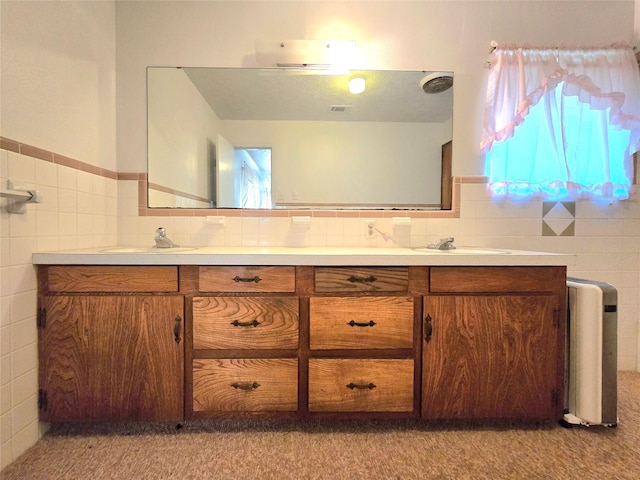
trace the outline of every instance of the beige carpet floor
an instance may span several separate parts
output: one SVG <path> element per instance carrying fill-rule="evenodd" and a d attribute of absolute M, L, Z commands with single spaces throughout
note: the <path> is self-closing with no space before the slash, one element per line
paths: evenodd
<path fill-rule="evenodd" d="M 447 425 L 407 421 L 247 421 L 187 422 L 180 430 L 173 425 L 85 426 L 60 425 L 54 428 L 33 447 L 0 473 L 1 480 L 121 479 L 369 479 L 627 479 L 640 479 L 640 373 L 619 372 L 618 407 L 619 423 L 617 428 L 595 427 L 563 428 L 557 425 L 520 426 L 478 425 Z"/>

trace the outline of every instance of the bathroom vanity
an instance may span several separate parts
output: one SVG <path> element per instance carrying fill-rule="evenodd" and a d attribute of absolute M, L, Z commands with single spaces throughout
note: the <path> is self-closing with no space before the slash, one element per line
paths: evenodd
<path fill-rule="evenodd" d="M 558 420 L 563 416 L 564 355 L 566 312 L 566 266 L 571 256 L 519 251 L 486 252 L 424 252 L 408 249 L 368 249 L 206 248 L 173 252 L 149 252 L 119 249 L 85 250 L 33 254 L 39 277 L 38 325 L 40 369 L 40 419 L 48 422 L 138 420 L 142 421 L 262 417 L 291 417 L 467 419 Z"/>

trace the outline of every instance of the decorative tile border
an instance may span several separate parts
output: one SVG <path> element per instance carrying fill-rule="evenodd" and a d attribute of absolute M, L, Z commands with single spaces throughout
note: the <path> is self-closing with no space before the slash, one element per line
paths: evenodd
<path fill-rule="evenodd" d="M 95 166 L 91 164 L 36 147 L 6 138 L 0 136 L 0 148 L 45 161 L 51 162 L 57 164 L 78 170 L 105 177 L 116 180 L 118 179 L 118 174 L 113 171 Z"/>
<path fill-rule="evenodd" d="M 381 218 L 403 217 L 420 218 L 460 218 L 460 192 L 462 184 L 486 183 L 488 179 L 484 176 L 453 176 L 452 193 L 452 210 L 313 210 L 275 209 L 271 210 L 253 209 L 200 209 L 178 208 L 148 208 L 148 178 L 146 173 L 116 172 L 96 166 L 7 138 L 0 136 L 0 148 L 90 173 L 112 179 L 138 182 L 138 216 L 174 216 L 178 217 L 203 216 L 254 217 L 285 217 L 307 215 L 319 218 L 323 217 L 340 218 L 368 218 L 372 217 Z"/>
<path fill-rule="evenodd" d="M 147 207 L 147 181 L 146 174 L 140 174 L 138 188 L 139 193 L 138 216 L 215 216 L 238 217 L 275 217 L 308 216 L 319 218 L 385 218 L 400 217 L 423 218 L 460 218 L 460 184 L 465 183 L 486 183 L 486 177 L 482 176 L 453 177 L 452 210 L 336 210 L 288 209 L 222 209 L 152 208 Z"/>

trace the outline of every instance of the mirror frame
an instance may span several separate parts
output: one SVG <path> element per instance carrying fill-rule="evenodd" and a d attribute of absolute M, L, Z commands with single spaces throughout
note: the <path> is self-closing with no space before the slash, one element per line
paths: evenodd
<path fill-rule="evenodd" d="M 451 210 L 445 210 L 321 210 L 307 209 L 303 210 L 287 209 L 200 209 L 147 207 L 147 173 L 119 173 L 117 179 L 122 180 L 136 180 L 138 184 L 138 216 L 164 216 L 187 217 L 245 217 L 249 218 L 309 216 L 313 218 L 384 218 L 405 217 L 418 219 L 427 218 L 460 218 L 460 193 L 462 184 L 487 184 L 487 176 L 472 175 L 464 176 L 453 176 L 451 183 Z"/>

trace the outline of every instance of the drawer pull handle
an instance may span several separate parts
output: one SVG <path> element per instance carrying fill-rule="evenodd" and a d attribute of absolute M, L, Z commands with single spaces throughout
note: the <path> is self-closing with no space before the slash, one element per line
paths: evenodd
<path fill-rule="evenodd" d="M 257 283 L 261 281 L 262 280 L 259 276 L 249 277 L 243 277 L 237 276 L 232 279 L 237 283 L 241 282 L 246 283 L 250 283 L 252 282 Z"/>
<path fill-rule="evenodd" d="M 256 327 L 260 325 L 260 323 L 256 318 L 255 320 L 246 322 L 242 322 L 238 320 L 234 320 L 234 321 L 230 323 L 234 326 L 239 327 Z"/>
<path fill-rule="evenodd" d="M 352 327 L 356 326 L 359 327 L 372 327 L 376 325 L 376 324 L 377 323 L 372 320 L 368 322 L 357 322 L 353 320 L 352 320 L 346 324 L 350 325 Z"/>
<path fill-rule="evenodd" d="M 428 343 L 431 341 L 432 334 L 433 332 L 432 319 L 428 313 L 425 320 L 426 324 L 425 329 L 425 342 Z"/>
<path fill-rule="evenodd" d="M 364 384 L 357 384 L 352 382 L 352 383 L 347 384 L 346 387 L 352 390 L 356 389 L 363 390 L 367 390 L 365 389 L 371 390 L 377 387 L 376 386 L 376 385 L 372 383 Z"/>
<path fill-rule="evenodd" d="M 376 281 L 377 279 L 375 276 L 371 275 L 372 276 L 364 277 L 352 276 L 348 278 L 348 281 L 352 283 L 372 283 Z"/>
<path fill-rule="evenodd" d="M 175 321 L 173 333 L 174 333 L 174 340 L 178 345 L 181 341 L 181 334 L 180 336 L 181 330 L 181 322 L 182 320 L 180 316 L 176 316 Z"/>
<path fill-rule="evenodd" d="M 261 386 L 260 385 L 260 384 L 256 382 L 236 382 L 230 385 L 235 389 L 238 389 L 248 391 L 254 390 Z"/>

